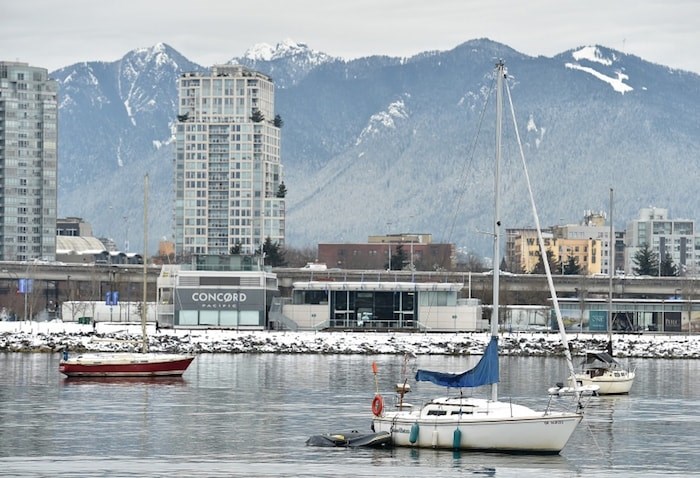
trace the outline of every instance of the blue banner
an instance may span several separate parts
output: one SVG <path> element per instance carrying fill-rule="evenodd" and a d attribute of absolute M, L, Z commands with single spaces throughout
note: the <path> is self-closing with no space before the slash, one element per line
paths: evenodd
<path fill-rule="evenodd" d="M 118 305 L 119 293 L 118 291 L 107 291 L 105 295 L 105 304 L 109 306 L 113 306 Z"/>
<path fill-rule="evenodd" d="M 33 287 L 33 279 L 19 279 L 18 282 L 18 293 L 23 294 L 27 294 L 32 293 Z"/>

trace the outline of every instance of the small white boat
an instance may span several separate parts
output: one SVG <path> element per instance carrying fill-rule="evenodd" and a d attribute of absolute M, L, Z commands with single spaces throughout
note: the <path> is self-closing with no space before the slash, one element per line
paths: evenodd
<path fill-rule="evenodd" d="M 555 386 L 548 389 L 548 395 L 569 396 L 575 396 L 578 392 L 579 396 L 597 396 L 600 389 L 599 385 L 583 385 L 579 384 L 576 386 L 566 386 L 560 382 Z"/>
<path fill-rule="evenodd" d="M 584 386 L 599 386 L 598 395 L 629 394 L 635 378 L 635 371 L 626 369 L 607 352 L 588 351 L 586 355 L 583 365 L 582 371 L 576 374 L 575 378 L 577 382 Z"/>

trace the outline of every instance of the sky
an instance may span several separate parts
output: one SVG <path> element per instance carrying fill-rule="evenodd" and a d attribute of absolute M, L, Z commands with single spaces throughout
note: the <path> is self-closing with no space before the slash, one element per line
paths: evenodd
<path fill-rule="evenodd" d="M 654 63 L 700 73 L 700 56 L 694 54 L 700 44 L 700 3 L 696 0 L 528 0 L 355 0 L 348 2 L 329 0 L 187 0 L 123 0 L 115 1 L 93 0 L 1 0 L 0 5 L 0 60 L 25 62 L 51 71 L 83 61 L 116 61 L 133 49 L 152 46 L 161 42 L 168 44 L 189 59 L 203 66 L 224 63 L 260 43 L 276 44 L 287 39 L 305 43 L 311 48 L 336 57 L 352 59 L 376 54 L 403 57 L 434 50 L 445 51 L 471 39 L 486 38 L 505 44 L 524 54 L 549 57 L 582 46 L 597 44 L 635 55 Z"/>

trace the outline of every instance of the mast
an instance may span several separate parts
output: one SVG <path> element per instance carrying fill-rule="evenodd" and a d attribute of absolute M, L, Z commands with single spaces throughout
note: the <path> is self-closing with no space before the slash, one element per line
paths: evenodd
<path fill-rule="evenodd" d="M 147 220 L 148 208 L 148 186 L 149 178 L 147 173 L 144 178 L 144 231 L 143 262 L 143 279 L 142 302 L 141 318 L 142 336 L 142 353 L 148 353 L 148 347 L 146 327 L 147 317 L 147 238 L 148 224 Z"/>
<path fill-rule="evenodd" d="M 503 106 L 502 89 L 502 85 L 505 69 L 503 61 L 500 59 L 496 66 L 497 83 L 496 90 L 496 107 L 497 111 L 496 124 L 495 165 L 494 182 L 495 180 L 494 195 L 494 222 L 493 226 L 494 230 L 493 238 L 494 242 L 493 247 L 493 279 L 491 327 L 491 337 L 498 337 L 500 264 L 500 227 L 501 223 L 500 216 L 500 173 L 502 129 L 502 112 Z M 497 382 L 491 385 L 491 398 L 493 402 L 497 401 L 498 389 Z"/>
<path fill-rule="evenodd" d="M 610 188 L 609 223 L 609 267 L 608 302 L 608 310 L 607 327 L 608 339 L 607 350 L 612 356 L 612 316 L 613 312 L 612 308 L 613 280 L 613 276 L 615 269 L 615 244 L 613 220 L 613 188 Z"/>
<path fill-rule="evenodd" d="M 548 286 L 551 294 L 554 310 L 567 364 L 571 379 L 575 384 L 575 373 L 571 353 L 564 326 L 558 299 L 551 272 L 549 262 L 547 258 L 547 249 L 545 245 L 536 205 L 522 146 L 517 124 L 510 91 L 506 82 L 505 86 L 508 97 L 509 105 L 513 122 L 513 130 L 517 140 L 525 178 L 529 195 L 530 202 L 537 232 L 537 236 L 541 255 L 547 279 Z M 580 398 L 579 389 L 576 388 L 575 393 L 578 402 Z"/>

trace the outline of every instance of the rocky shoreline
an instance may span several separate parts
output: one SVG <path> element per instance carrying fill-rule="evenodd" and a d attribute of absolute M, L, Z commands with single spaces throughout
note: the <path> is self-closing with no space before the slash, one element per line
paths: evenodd
<path fill-rule="evenodd" d="M 149 325 L 149 350 L 156 352 L 209 353 L 343 354 L 395 354 L 478 355 L 482 353 L 489 338 L 487 333 L 430 333 L 324 332 L 236 331 L 213 329 L 172 330 L 166 329 L 157 332 Z M 14 323 L 0 322 L 0 352 L 36 352 L 57 353 L 66 350 L 70 353 L 135 351 L 140 349 L 141 337 L 140 324 L 100 323 L 96 326 L 58 323 Z M 613 338 L 615 354 L 617 358 L 647 358 L 692 359 L 700 358 L 700 336 L 647 334 L 615 334 Z M 558 333 L 503 333 L 500 340 L 500 354 L 515 356 L 563 356 L 565 351 Z M 583 355 L 586 350 L 600 350 L 605 348 L 608 337 L 604 334 L 572 334 L 566 337 L 575 356 Z"/>

